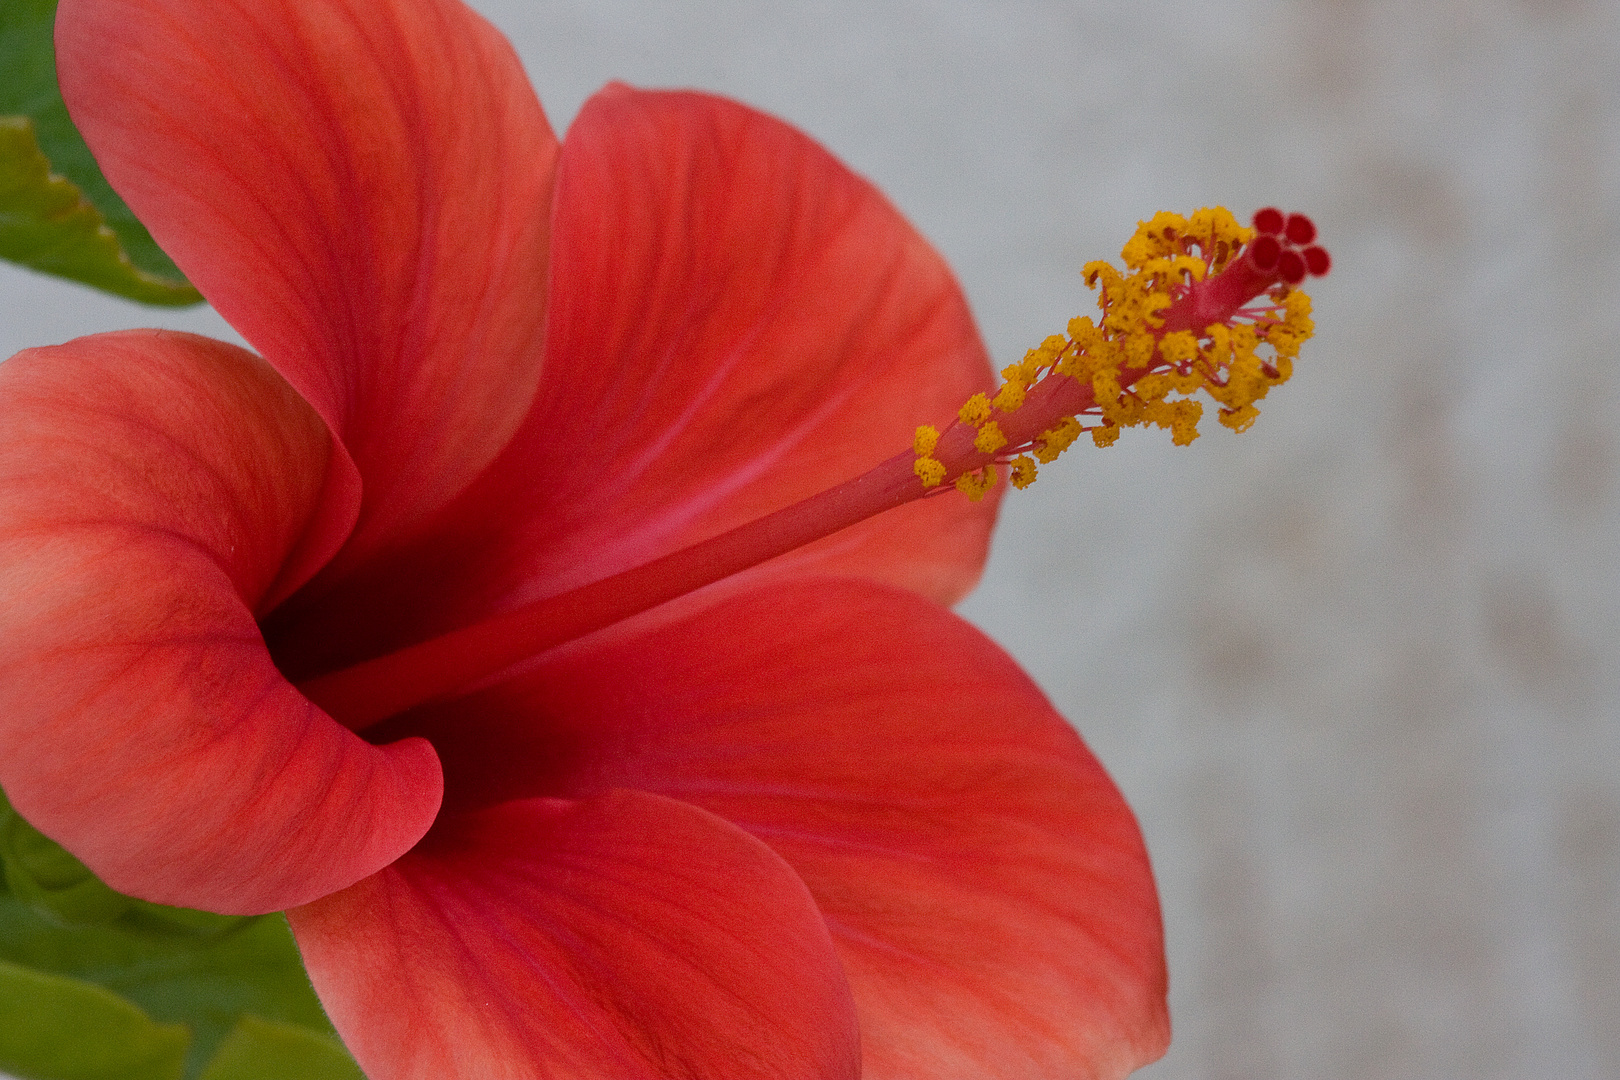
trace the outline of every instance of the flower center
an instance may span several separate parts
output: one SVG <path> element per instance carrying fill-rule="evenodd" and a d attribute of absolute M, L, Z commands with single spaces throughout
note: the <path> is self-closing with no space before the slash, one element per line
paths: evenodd
<path fill-rule="evenodd" d="M 949 494 L 951 486 L 973 501 L 984 497 L 1005 464 L 1016 488 L 1034 482 L 1038 462 L 1048 464 L 1086 432 L 1097 446 L 1111 445 L 1125 426 L 1155 425 L 1169 430 L 1178 446 L 1195 440 L 1203 405 L 1192 396 L 1201 391 L 1220 405 L 1219 422 L 1235 431 L 1247 430 L 1269 388 L 1289 379 L 1300 344 L 1312 334 L 1309 298 L 1295 287 L 1308 276 L 1326 274 L 1331 264 L 1308 217 L 1267 208 L 1254 215 L 1253 228 L 1241 227 L 1225 208 L 1201 209 L 1188 218 L 1163 211 L 1142 224 L 1122 252 L 1126 274 L 1101 261 L 1083 268 L 1087 285 L 1098 290 L 1099 321 L 1081 316 L 1002 372 L 1004 382 L 993 396 L 973 394 L 944 432 L 928 424 L 918 428 L 913 446 L 848 482 L 650 563 L 304 683 L 299 689 L 329 713 L 357 730 L 421 704 L 449 697 L 523 660 L 623 620 L 913 500 Z"/>

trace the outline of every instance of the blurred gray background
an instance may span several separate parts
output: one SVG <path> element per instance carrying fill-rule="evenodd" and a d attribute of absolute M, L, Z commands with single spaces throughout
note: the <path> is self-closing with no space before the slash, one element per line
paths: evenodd
<path fill-rule="evenodd" d="M 1159 433 L 1130 432 L 1110 451 L 1079 448 L 1006 503 L 988 573 L 962 610 L 1021 660 L 1109 766 L 1140 816 L 1160 879 L 1170 949 L 1175 1045 L 1146 1078 L 1599 1078 L 1620 1076 L 1620 583 L 1614 539 L 1620 519 L 1620 287 L 1620 5 L 1600 0 L 1224 0 L 1147 4 L 1038 0 L 831 0 L 784 5 L 733 0 L 480 0 L 475 4 L 513 39 L 559 131 L 603 81 L 707 88 L 739 98 L 797 123 L 883 187 L 956 266 L 999 366 L 1090 307 L 1079 265 L 1116 254 L 1141 216 L 1220 203 L 1240 214 L 1269 203 L 1314 214 L 1336 263 L 1314 290 L 1319 335 L 1248 435 L 1213 429 L 1188 450 Z M 231 336 L 212 312 L 158 313 L 0 264 L 0 355 L 102 329 L 160 324 Z"/>

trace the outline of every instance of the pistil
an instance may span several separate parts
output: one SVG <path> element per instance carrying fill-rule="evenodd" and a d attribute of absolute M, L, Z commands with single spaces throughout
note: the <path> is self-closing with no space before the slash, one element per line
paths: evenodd
<path fill-rule="evenodd" d="M 301 684 L 305 696 L 356 731 L 417 706 L 454 696 L 535 655 L 627 619 L 916 499 L 950 494 L 951 486 L 970 499 L 982 498 L 1006 464 L 1018 488 L 1035 480 L 1036 459 L 1048 463 L 1087 431 L 1099 447 L 1111 444 L 1125 425 L 1153 424 L 1170 429 L 1178 445 L 1193 440 L 1202 406 L 1189 395 L 1202 390 L 1221 406 L 1221 423 L 1242 431 L 1258 414 L 1254 404 L 1271 386 L 1286 380 L 1299 345 L 1310 333 L 1309 300 L 1293 286 L 1330 266 L 1326 251 L 1314 245 L 1315 227 L 1302 215 L 1262 209 L 1247 230 L 1219 208 L 1191 215 L 1160 214 L 1142 224 L 1122 253 L 1129 277 L 1100 262 L 1086 266 L 1087 283 L 1100 288 L 1101 321 L 1075 318 L 1066 337 L 1051 337 L 1002 373 L 1005 381 L 994 396 L 973 395 L 945 431 L 920 426 L 913 446 L 850 481 L 652 562 Z M 1245 306 L 1264 294 L 1272 302 L 1253 308 Z M 1270 358 L 1255 353 L 1259 344 L 1271 345 Z"/>

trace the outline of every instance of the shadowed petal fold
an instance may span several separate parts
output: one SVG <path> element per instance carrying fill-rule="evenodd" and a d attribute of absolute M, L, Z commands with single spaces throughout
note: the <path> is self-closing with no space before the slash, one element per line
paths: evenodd
<path fill-rule="evenodd" d="M 529 408 L 540 366 L 556 141 L 511 48 L 491 26 L 455 0 L 62 0 L 57 21 L 58 64 L 64 99 L 109 180 L 201 292 L 323 416 L 365 479 L 362 515 L 341 564 L 348 565 L 442 506 L 496 455 Z"/>
<path fill-rule="evenodd" d="M 802 882 L 765 845 L 700 809 L 646 793 L 617 790 L 581 802 L 534 798 L 445 817 L 418 848 L 373 878 L 288 914 L 313 982 L 340 1033 L 369 1075 L 390 1080 L 551 1078 L 555 1080 L 855 1080 L 859 1055 L 853 1004 L 826 931 Z"/>
<path fill-rule="evenodd" d="M 1152 875 L 1135 819 L 1102 768 L 1014 662 L 960 618 L 914 595 L 860 581 L 777 582 L 650 632 L 587 639 L 545 657 L 523 677 L 392 728 L 431 737 L 445 764 L 447 806 L 472 806 L 533 793 L 575 797 L 604 788 L 639 788 L 690 802 L 741 826 L 771 846 L 805 879 L 831 929 L 860 1010 L 867 1080 L 914 1078 L 1117 1078 L 1160 1055 L 1168 1039 L 1162 934 Z"/>
<path fill-rule="evenodd" d="M 948 420 L 967 396 L 992 382 L 988 361 L 962 294 L 944 261 L 875 188 L 798 130 L 737 103 L 693 92 L 643 92 L 617 84 L 590 98 L 568 131 L 558 172 L 545 369 L 532 412 L 506 452 L 409 550 L 376 562 L 363 581 L 296 612 L 282 612 L 268 628 L 290 670 L 311 675 L 477 620 L 499 609 L 587 583 L 702 539 L 853 477 L 911 444 L 917 424 Z M 856 574 L 898 584 L 949 603 L 978 580 L 995 506 L 952 498 L 915 503 L 868 521 L 764 569 Z M 362 611 L 391 617 L 354 619 Z"/>
<path fill-rule="evenodd" d="M 266 363 L 236 347 L 186 334 L 139 331 L 85 338 L 57 348 L 30 350 L 0 364 L 0 397 L 7 405 L 0 431 L 0 746 L 0 786 L 26 819 L 68 848 L 114 888 L 150 900 L 231 913 L 275 911 L 343 887 L 391 862 L 426 832 L 438 807 L 442 783 L 434 751 L 420 739 L 377 748 L 360 740 L 306 701 L 274 668 L 253 615 L 282 579 L 353 518 L 353 491 L 329 474 L 330 438 L 320 419 Z"/>

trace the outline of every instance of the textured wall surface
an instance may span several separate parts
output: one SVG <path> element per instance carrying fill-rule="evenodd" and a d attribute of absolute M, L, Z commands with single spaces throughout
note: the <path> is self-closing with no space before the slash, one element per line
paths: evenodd
<path fill-rule="evenodd" d="M 485 0 L 477 5 L 514 39 L 559 129 L 602 81 L 697 86 L 731 94 L 797 122 L 881 185 L 955 264 L 1001 364 L 1090 307 L 1077 267 L 1116 253 L 1140 216 L 1221 202 L 1241 214 L 1268 202 L 1313 213 L 1337 262 L 1315 293 L 1319 336 L 1248 435 L 1213 429 L 1188 450 L 1136 431 L 1107 452 L 1078 448 L 1006 504 L 989 573 L 963 611 L 1022 660 L 1113 771 L 1140 815 L 1160 875 L 1171 953 L 1176 1044 L 1144 1077 L 1529 1080 L 1620 1076 L 1620 453 L 1613 419 L 1620 414 L 1620 6 L 1604 0 L 1235 0 L 1149 4 L 1000 0 L 653 3 L 648 0 Z M 94 330 L 156 322 L 223 334 L 211 314 L 162 315 L 0 267 L 0 354 Z"/>

